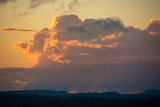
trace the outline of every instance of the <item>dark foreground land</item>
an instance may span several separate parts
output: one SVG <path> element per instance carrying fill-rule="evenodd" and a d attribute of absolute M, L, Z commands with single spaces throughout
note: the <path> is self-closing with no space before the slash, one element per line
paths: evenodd
<path fill-rule="evenodd" d="M 121 94 L 114 92 L 96 93 L 86 93 L 74 94 L 70 94 L 64 91 L 53 91 L 39 90 L 35 90 L 33 91 L 18 91 L 4 92 L 0 92 L 0 107 L 160 107 L 160 94 L 157 90 L 157 92 L 152 91 L 150 92 L 147 91 L 142 93 L 136 94 Z"/>

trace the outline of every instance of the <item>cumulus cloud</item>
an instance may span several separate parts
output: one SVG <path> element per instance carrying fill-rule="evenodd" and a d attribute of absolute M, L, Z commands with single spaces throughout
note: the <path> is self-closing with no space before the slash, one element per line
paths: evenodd
<path fill-rule="evenodd" d="M 34 35 L 33 40 L 26 42 L 18 44 L 16 45 L 27 52 L 25 53 L 34 54 L 40 54 L 40 57 L 45 55 L 49 60 L 55 61 L 63 63 L 68 63 L 72 62 L 72 55 L 76 57 L 80 53 L 86 53 L 81 50 L 88 51 L 88 48 L 93 49 L 92 51 L 99 49 L 106 48 L 113 48 L 117 47 L 118 43 L 114 42 L 98 43 L 98 38 L 102 38 L 102 42 L 105 39 L 103 38 L 107 39 L 106 35 L 108 35 L 109 40 L 110 39 L 115 37 L 110 35 L 114 34 L 119 33 L 123 31 L 126 29 L 120 19 L 116 18 L 96 19 L 87 19 L 83 21 L 77 16 L 72 14 L 70 15 L 64 15 L 56 17 L 55 22 L 55 23 L 51 29 L 45 28 L 38 32 Z M 72 52 L 72 54 L 68 54 L 71 48 L 77 48 L 75 52 Z"/>
<path fill-rule="evenodd" d="M 111 34 L 120 32 L 121 31 L 125 30 L 123 23 L 121 22 L 119 18 L 115 17 L 114 18 L 98 19 L 87 19 L 83 21 L 80 20 L 78 16 L 74 15 L 63 15 L 65 16 L 60 16 L 56 18 L 55 27 L 54 25 L 53 29 L 58 30 L 57 38 L 62 40 L 65 39 L 73 40 L 78 39 L 82 41 L 83 41 L 96 38 L 98 37 L 102 37 L 102 36 Z M 66 36 L 63 36 L 64 35 Z"/>
<path fill-rule="evenodd" d="M 36 56 L 36 62 L 33 68 L 26 72 L 21 72 L 20 74 L 16 72 L 11 76 L 8 72 L 7 74 L 2 71 L 5 69 L 1 69 L 3 77 L 0 81 L 4 83 L 1 89 L 6 89 L 7 83 L 13 87 L 12 83 L 16 84 L 21 88 L 42 89 L 65 90 L 72 92 L 78 92 L 82 91 L 86 92 L 93 91 L 104 91 L 111 90 L 123 92 L 136 92 L 141 91 L 148 88 L 155 88 L 160 89 L 159 85 L 160 75 L 159 71 L 160 61 L 160 50 L 159 46 L 160 44 L 160 33 L 153 34 L 150 32 L 160 32 L 159 25 L 159 19 L 152 20 L 149 25 L 146 29 L 142 30 L 132 27 L 126 27 L 119 18 L 115 17 L 111 18 L 97 19 L 88 19 L 82 20 L 77 16 L 72 14 L 70 15 L 63 15 L 56 17 L 55 22 L 51 29 L 45 28 L 35 33 L 32 40 L 27 41 L 19 43 L 17 43 L 15 47 L 19 49 L 24 53 L 26 57 L 34 55 Z M 3 82 L 5 80 L 4 76 L 8 78 L 7 82 Z M 16 67 L 13 71 L 17 71 Z M 25 70 L 21 69 L 23 71 Z"/>
<path fill-rule="evenodd" d="M 100 60 L 101 60 L 99 63 L 120 62 L 144 60 L 149 61 L 155 61 L 155 59 L 159 60 L 160 56 L 160 52 L 158 47 L 159 43 L 159 39 L 160 37 L 158 33 L 153 37 L 150 32 L 159 32 L 159 23 L 158 19 L 153 21 L 149 24 L 148 28 L 144 30 L 137 29 L 133 27 L 125 27 L 119 18 L 115 17 L 111 18 L 97 19 L 86 19 L 83 21 L 77 16 L 73 14 L 69 15 L 64 15 L 56 17 L 54 24 L 51 29 L 45 28 L 38 32 L 34 35 L 33 40 L 26 42 L 19 43 L 17 46 L 24 50 L 29 54 L 40 54 L 39 57 L 44 56 L 49 60 L 51 60 L 54 62 L 64 63 L 68 63 L 83 62 L 78 60 L 80 57 L 85 56 L 80 53 L 87 53 L 93 55 L 89 59 L 85 58 L 90 62 L 95 63 Z M 84 63 L 86 61 L 84 58 Z M 94 60 L 98 58 L 99 60 Z"/>

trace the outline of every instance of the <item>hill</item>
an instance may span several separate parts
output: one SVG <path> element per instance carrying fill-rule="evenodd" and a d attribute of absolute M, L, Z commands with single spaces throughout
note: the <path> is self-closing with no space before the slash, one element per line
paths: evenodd
<path fill-rule="evenodd" d="M 122 94 L 115 92 L 111 92 L 95 93 L 97 92 L 91 93 L 82 93 L 72 94 L 65 91 L 61 91 L 43 90 L 28 90 L 16 91 L 12 91 L 0 92 L 0 103 L 1 107 L 54 107 L 80 107 L 109 107 L 154 107 L 159 107 L 160 105 L 160 92 L 159 90 L 155 90 L 151 89 L 153 90 L 147 90 L 141 93 L 135 94 Z"/>

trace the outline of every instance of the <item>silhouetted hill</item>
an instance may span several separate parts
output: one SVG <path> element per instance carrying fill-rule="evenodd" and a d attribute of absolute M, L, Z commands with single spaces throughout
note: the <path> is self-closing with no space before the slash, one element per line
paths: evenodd
<path fill-rule="evenodd" d="M 65 91 L 59 91 L 45 90 L 22 90 L 20 91 L 12 91 L 0 92 L 0 95 L 14 95 L 29 96 L 63 96 L 63 97 L 68 95 L 69 94 Z"/>
<path fill-rule="evenodd" d="M 151 95 L 160 95 L 160 90 L 151 89 L 147 89 L 149 90 L 146 90 L 140 94 Z"/>
<path fill-rule="evenodd" d="M 95 93 L 97 92 L 91 93 L 84 93 L 72 94 L 68 93 L 65 91 L 61 91 L 43 90 L 24 90 L 20 91 L 12 91 L 0 92 L 0 107 L 160 107 L 160 91 L 156 90 L 147 90 L 141 93 L 135 94 L 122 94 L 115 92 L 111 92 Z"/>

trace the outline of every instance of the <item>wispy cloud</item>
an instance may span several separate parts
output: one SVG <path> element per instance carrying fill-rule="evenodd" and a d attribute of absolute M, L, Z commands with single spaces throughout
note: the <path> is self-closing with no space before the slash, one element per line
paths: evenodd
<path fill-rule="evenodd" d="M 12 2 L 17 0 L 0 0 L 0 4 L 6 4 L 6 3 L 11 1 Z"/>
<path fill-rule="evenodd" d="M 11 33 L 16 32 L 29 32 L 33 33 L 37 31 L 36 30 L 28 29 L 23 29 L 11 28 L 7 28 L 5 29 L 0 29 L 1 32 L 7 32 Z"/>
<path fill-rule="evenodd" d="M 29 5 L 28 9 L 33 9 L 39 7 L 39 6 L 44 4 L 47 3 L 53 3 L 57 0 L 30 0 L 30 7 Z"/>
<path fill-rule="evenodd" d="M 80 5 L 79 0 L 71 0 L 67 1 L 63 0 L 62 1 L 58 0 L 28 0 L 24 1 L 25 3 L 23 5 L 26 5 L 23 7 L 25 7 L 24 11 L 23 11 L 20 13 L 16 13 L 16 8 L 20 7 L 18 6 L 23 6 L 21 5 L 23 4 L 19 5 L 13 5 L 13 9 L 14 9 L 16 14 L 19 16 L 27 15 L 32 11 L 43 5 L 53 4 L 57 3 L 58 7 L 55 8 L 55 11 L 58 12 L 63 11 L 63 13 L 77 13 L 78 9 L 78 8 Z M 19 3 L 18 0 L 0 0 L 0 5 L 4 4 L 4 5 L 8 3 L 9 2 L 11 2 L 17 4 Z"/>

